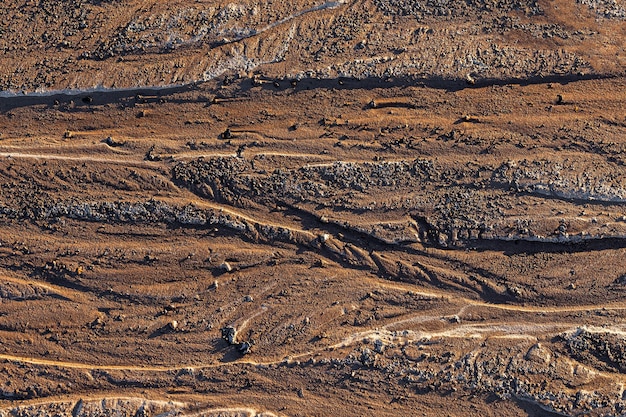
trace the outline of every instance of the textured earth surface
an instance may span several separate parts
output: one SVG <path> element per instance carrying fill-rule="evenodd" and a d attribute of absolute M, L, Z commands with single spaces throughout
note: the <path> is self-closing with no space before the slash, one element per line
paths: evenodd
<path fill-rule="evenodd" d="M 0 416 L 186 415 L 191 416 L 617 416 L 626 414 L 626 76 L 626 5 L 625 1 L 401 1 L 273 2 L 40 0 L 7 2 L 0 14 Z"/>

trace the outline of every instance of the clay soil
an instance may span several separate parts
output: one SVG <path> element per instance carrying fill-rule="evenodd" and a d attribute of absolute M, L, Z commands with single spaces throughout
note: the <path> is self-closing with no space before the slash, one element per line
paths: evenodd
<path fill-rule="evenodd" d="M 626 331 L 626 79 L 623 75 L 624 3 L 552 2 L 502 3 L 498 22 L 487 20 L 492 6 L 470 3 L 447 14 L 433 4 L 408 10 L 403 2 L 304 4 L 293 10 L 265 5 L 253 13 L 250 6 L 212 5 L 214 27 L 197 17 L 187 23 L 192 28 L 208 25 L 202 40 L 179 28 L 180 42 L 166 47 L 157 35 L 164 15 L 194 15 L 200 6 L 133 1 L 133 11 L 115 2 L 83 2 L 84 16 L 44 1 L 2 11 L 34 16 L 33 40 L 10 37 L 14 23 L 8 24 L 2 79 L 6 94 L 0 100 L 0 415 L 98 415 L 433 416 L 484 416 L 621 415 L 625 413 Z M 417 68 L 414 53 L 437 54 L 453 45 L 475 51 L 494 41 L 511 48 L 501 69 L 456 68 L 451 57 Z M 46 41 L 41 33 L 59 23 L 50 16 L 71 14 L 76 33 Z M 298 44 L 273 61 L 291 27 L 296 35 L 311 30 L 322 43 Z M 163 77 L 149 68 L 173 64 L 181 71 L 177 79 Z M 208 54 L 227 69 L 215 72 L 197 57 Z M 245 65 L 224 50 L 250 47 Z M 47 67 L 14 64 L 20 59 L 45 59 Z M 322 37 L 324 25 L 353 31 Z M 244 33 L 232 22 L 248 22 L 258 33 Z M 134 18 L 146 32 L 120 29 Z M 453 30 L 469 32 L 470 40 L 449 36 Z M 73 38 L 97 25 L 94 37 Z M 375 41 L 366 28 L 388 35 Z M 397 57 L 378 60 L 381 49 Z M 543 50 L 544 64 L 531 51 Z M 472 21 L 484 29 L 472 33 Z"/>

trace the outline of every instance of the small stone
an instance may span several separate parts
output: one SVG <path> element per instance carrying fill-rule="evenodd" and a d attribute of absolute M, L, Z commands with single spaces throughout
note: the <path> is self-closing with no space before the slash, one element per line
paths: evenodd
<path fill-rule="evenodd" d="M 319 258 L 314 262 L 313 266 L 317 268 L 325 268 L 327 265 L 325 261 L 323 259 Z"/>
<path fill-rule="evenodd" d="M 375 361 L 375 354 L 368 348 L 364 348 L 362 351 L 360 358 L 360 362 L 365 366 L 366 366 L 370 367 L 374 365 Z"/>
<path fill-rule="evenodd" d="M 251 295 L 247 295 L 244 297 L 244 301 L 247 302 L 253 302 L 253 297 Z"/>
<path fill-rule="evenodd" d="M 220 269 L 226 272 L 231 272 L 233 270 L 231 266 L 228 262 L 225 262 L 221 264 Z"/>
<path fill-rule="evenodd" d="M 172 320 L 169 324 L 170 329 L 174 331 L 177 330 L 178 326 L 178 322 L 176 320 Z"/>
<path fill-rule="evenodd" d="M 382 354 L 384 350 L 384 343 L 379 339 L 378 339 L 374 341 L 374 351 L 377 353 Z"/>
<path fill-rule="evenodd" d="M 237 348 L 242 355 L 245 355 L 250 353 L 251 347 L 251 343 L 246 341 L 245 341 L 238 344 Z"/>

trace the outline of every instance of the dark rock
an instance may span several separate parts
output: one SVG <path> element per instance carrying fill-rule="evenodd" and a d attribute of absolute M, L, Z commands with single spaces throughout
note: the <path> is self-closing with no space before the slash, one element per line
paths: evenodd
<path fill-rule="evenodd" d="M 243 355 L 249 354 L 251 350 L 251 343 L 247 341 L 246 341 L 239 343 L 237 346 L 238 351 Z"/>
<path fill-rule="evenodd" d="M 222 338 L 227 341 L 230 345 L 235 345 L 236 343 L 236 338 L 237 332 L 235 328 L 231 326 L 227 326 L 221 329 Z"/>

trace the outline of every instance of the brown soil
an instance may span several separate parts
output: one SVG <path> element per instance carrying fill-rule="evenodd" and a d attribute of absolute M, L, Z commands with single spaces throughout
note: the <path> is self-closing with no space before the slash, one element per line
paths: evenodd
<path fill-rule="evenodd" d="M 617 415 L 625 413 L 626 233 L 626 81 L 623 72 L 624 2 L 507 2 L 448 8 L 394 1 L 285 5 L 134 1 L 82 1 L 71 7 L 68 2 L 16 3 L 0 12 L 10 16 L 32 16 L 33 32 L 19 37 L 15 21 L 5 19 L 2 88 L 49 93 L 0 97 L 0 415 L 159 415 L 394 415 L 458 416 Z M 169 43 L 160 35 L 163 25 L 174 27 L 180 42 Z M 294 41 L 281 57 L 275 52 L 304 33 L 314 34 L 308 43 Z M 98 84 L 123 90 L 59 91 L 65 88 L 88 89 Z M 470 48 L 483 54 L 463 64 Z M 498 52 L 485 58 L 486 45 Z M 178 76 L 165 70 L 177 64 Z M 244 50 L 251 62 L 240 64 Z M 46 59 L 45 70 L 33 62 Z M 394 60 L 378 59 L 393 52 Z"/>

